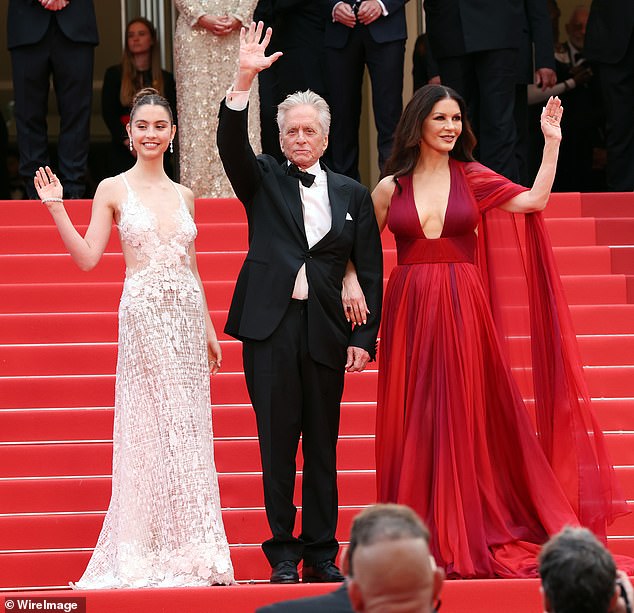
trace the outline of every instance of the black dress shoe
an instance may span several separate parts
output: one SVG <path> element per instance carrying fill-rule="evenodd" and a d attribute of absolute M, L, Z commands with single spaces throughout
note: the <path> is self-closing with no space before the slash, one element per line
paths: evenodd
<path fill-rule="evenodd" d="M 273 566 L 270 578 L 270 583 L 283 584 L 299 583 L 299 576 L 297 568 L 297 563 L 292 561 L 283 561 Z"/>
<path fill-rule="evenodd" d="M 344 582 L 344 577 L 334 563 L 330 560 L 318 562 L 313 565 L 308 565 L 304 564 L 302 572 L 302 578 L 303 582 L 329 583 Z"/>

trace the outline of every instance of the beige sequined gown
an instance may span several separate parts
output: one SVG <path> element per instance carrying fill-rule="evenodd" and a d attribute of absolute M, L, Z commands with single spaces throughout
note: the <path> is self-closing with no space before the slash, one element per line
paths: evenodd
<path fill-rule="evenodd" d="M 189 265 L 188 249 L 196 235 L 196 227 L 179 191 L 179 209 L 162 220 L 141 202 L 122 174 L 129 199 L 121 205 L 119 227 L 127 268 L 119 310 L 119 349 L 116 380 L 113 455 L 112 497 L 96 547 L 83 576 L 73 587 L 81 589 L 198 586 L 233 583 L 233 570 L 223 524 L 213 452 L 209 374 L 202 293 Z"/>
<path fill-rule="evenodd" d="M 233 191 L 222 166 L 216 146 L 217 117 L 220 103 L 235 77 L 239 44 L 239 32 L 235 31 L 226 36 L 218 37 L 201 27 L 194 25 L 202 15 L 231 15 L 247 25 L 251 22 L 257 0 L 174 0 L 179 13 L 174 38 L 174 68 L 177 90 L 180 156 L 180 182 L 192 189 L 196 197 L 233 197 Z M 256 80 L 252 88 L 249 103 L 250 142 L 257 153 L 260 149 L 259 103 Z"/>

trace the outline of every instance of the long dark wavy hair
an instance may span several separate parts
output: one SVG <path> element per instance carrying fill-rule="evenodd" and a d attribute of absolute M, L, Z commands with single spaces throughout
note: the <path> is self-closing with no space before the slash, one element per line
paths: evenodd
<path fill-rule="evenodd" d="M 400 177 L 411 173 L 416 165 L 420 155 L 420 142 L 422 137 L 423 123 L 437 102 L 443 99 L 452 99 L 458 103 L 462 118 L 462 131 L 449 155 L 451 157 L 460 161 L 475 161 L 472 154 L 476 140 L 468 119 L 465 101 L 456 91 L 446 86 L 429 84 L 418 89 L 404 110 L 396 128 L 391 155 L 387 161 L 384 170 L 384 175 L 394 175 L 395 182 Z"/>

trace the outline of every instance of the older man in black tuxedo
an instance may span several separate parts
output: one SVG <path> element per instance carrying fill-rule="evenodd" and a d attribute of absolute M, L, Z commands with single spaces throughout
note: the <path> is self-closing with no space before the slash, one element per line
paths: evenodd
<path fill-rule="evenodd" d="M 281 148 L 288 161 L 281 165 L 268 155 L 255 156 L 247 139 L 247 96 L 257 73 L 269 67 L 281 54 L 263 55 L 272 33 L 269 27 L 261 43 L 263 23 L 242 30 L 237 77 L 220 110 L 217 145 L 227 174 L 246 211 L 249 225 L 249 251 L 238 277 L 226 327 L 229 334 L 243 341 L 243 360 L 248 389 L 256 415 L 263 472 L 265 504 L 272 536 L 262 547 L 272 567 L 271 582 L 298 582 L 297 564 L 303 558 L 303 581 L 343 581 L 343 577 L 333 563 L 339 547 L 335 535 L 338 512 L 336 450 L 344 372 L 362 371 L 374 353 L 380 315 L 382 291 L 382 258 L 380 238 L 369 192 L 357 182 L 332 172 L 319 161 L 328 143 L 329 108 L 322 98 L 310 91 L 293 94 L 278 107 Z M 349 261 L 354 264 L 369 308 L 366 324 L 351 329 L 341 305 L 342 280 Z M 293 536 L 296 509 L 293 503 L 296 454 L 301 433 L 303 454 L 302 531 L 298 538 Z"/>

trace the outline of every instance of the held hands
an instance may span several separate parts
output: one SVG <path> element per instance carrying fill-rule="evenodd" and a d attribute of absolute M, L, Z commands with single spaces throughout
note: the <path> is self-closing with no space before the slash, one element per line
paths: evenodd
<path fill-rule="evenodd" d="M 37 170 L 34 179 L 34 185 L 41 200 L 44 201 L 48 200 L 52 202 L 45 202 L 50 209 L 51 204 L 57 203 L 61 204 L 63 193 L 63 186 L 57 177 L 47 165 L 45 168 L 41 167 Z"/>
<path fill-rule="evenodd" d="M 348 372 L 362 372 L 365 368 L 370 359 L 369 353 L 365 350 L 359 347 L 349 346 L 347 349 L 347 361 L 344 369 Z"/>
<path fill-rule="evenodd" d="M 561 121 L 563 113 L 563 108 L 559 98 L 551 96 L 544 107 L 542 111 L 540 119 L 541 127 L 545 141 L 553 141 L 560 142 L 562 137 L 561 130 Z"/>
<path fill-rule="evenodd" d="M 363 291 L 358 281 L 356 272 L 351 271 L 347 271 L 342 283 L 342 302 L 346 319 L 354 325 L 362 325 L 367 323 L 367 317 L 370 312 L 367 305 Z"/>
<path fill-rule="evenodd" d="M 222 359 L 222 353 L 220 345 L 215 335 L 212 339 L 208 337 L 207 341 L 208 357 L 211 374 L 214 375 L 218 373 L 221 367 Z"/>
<path fill-rule="evenodd" d="M 269 27 L 262 38 L 262 32 L 265 26 L 261 21 L 256 25 L 253 21 L 248 28 L 242 27 L 240 33 L 239 66 L 239 72 L 249 74 L 254 76 L 258 73 L 270 67 L 282 54 L 282 52 L 275 52 L 269 56 L 265 56 L 265 51 L 271 39 L 272 29 Z"/>

